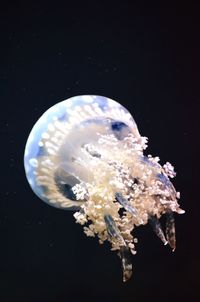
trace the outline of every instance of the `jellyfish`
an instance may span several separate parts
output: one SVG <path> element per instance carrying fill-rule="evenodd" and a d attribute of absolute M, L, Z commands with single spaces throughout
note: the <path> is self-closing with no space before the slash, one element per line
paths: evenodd
<path fill-rule="evenodd" d="M 84 233 L 90 237 L 97 237 L 100 244 L 109 241 L 111 250 L 116 251 L 121 260 L 123 281 L 127 281 L 132 276 L 132 255 L 136 255 L 136 247 L 137 239 L 134 235 L 134 229 L 142 225 L 150 224 L 156 235 L 160 238 L 164 245 L 169 245 L 174 252 L 176 245 L 174 212 L 180 214 L 184 213 L 177 202 L 181 194 L 176 191 L 170 179 L 176 175 L 173 166 L 168 162 L 162 166 L 159 162 L 159 157 L 143 154 L 147 146 L 147 137 L 142 137 L 132 116 L 121 104 L 107 97 L 92 95 L 82 95 L 73 97 L 58 103 L 49 109 L 41 116 L 32 129 L 28 138 L 25 149 L 24 162 L 26 177 L 34 193 L 43 201 L 56 208 L 72 211 L 76 222 L 83 226 Z M 166 215 L 166 226 L 164 232 L 159 219 L 162 215 Z"/>

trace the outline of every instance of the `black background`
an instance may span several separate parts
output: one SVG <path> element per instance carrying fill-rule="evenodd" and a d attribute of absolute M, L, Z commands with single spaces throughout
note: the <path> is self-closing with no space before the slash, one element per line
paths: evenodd
<path fill-rule="evenodd" d="M 199 144 L 199 99 L 198 95 L 199 75 L 199 23 L 198 8 L 182 4 L 170 6 L 146 5 L 138 1 L 126 1 L 116 2 L 92 1 L 39 3 L 15 1 L 7 3 L 0 7 L 1 56 L 0 54 L 1 150 L 0 244 L 0 301 L 124 301 L 128 299 L 132 301 L 175 301 L 182 299 L 197 301 L 200 284 L 199 227 L 199 161 L 197 157 Z M 122 103 L 133 114 L 142 135 L 149 137 L 149 147 L 146 153 L 160 156 L 162 164 L 169 160 L 174 166 L 177 174 L 174 184 L 181 193 L 181 205 L 187 212 L 183 215 L 176 215 L 177 235 L 177 251 L 173 253 L 159 241 L 148 226 L 139 228 L 135 232 L 139 240 L 137 247 L 138 254 L 133 257 L 133 277 L 128 283 L 122 283 L 120 262 L 116 254 L 112 253 L 107 245 L 99 246 L 97 240 L 88 238 L 84 235 L 80 226 L 75 223 L 71 212 L 58 210 L 45 204 L 37 198 L 31 190 L 25 178 L 23 163 L 24 147 L 31 128 L 44 111 L 56 103 L 72 96 L 81 94 L 94 94 L 107 96 Z"/>

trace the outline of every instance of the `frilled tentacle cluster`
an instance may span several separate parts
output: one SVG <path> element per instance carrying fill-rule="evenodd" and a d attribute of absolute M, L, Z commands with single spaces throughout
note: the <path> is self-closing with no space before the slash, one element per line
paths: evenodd
<path fill-rule="evenodd" d="M 134 135 L 130 134 L 120 141 L 113 135 L 100 136 L 97 145 L 89 144 L 82 146 L 82 152 L 88 156 L 88 161 L 81 162 L 81 165 L 87 166 L 90 161 L 88 168 L 94 177 L 92 183 L 84 183 L 76 185 L 72 189 L 77 198 L 82 200 L 87 193 L 88 199 L 81 207 L 81 211 L 74 213 L 77 222 L 84 225 L 84 231 L 87 236 L 93 237 L 97 235 L 101 244 L 107 239 L 111 244 L 112 250 L 118 250 L 121 258 L 125 282 L 131 275 L 131 264 L 127 259 L 128 251 L 135 255 L 135 244 L 137 241 L 133 234 L 133 229 L 137 226 L 146 224 L 150 222 L 156 234 L 165 244 L 169 243 L 173 250 L 175 249 L 175 230 L 173 212 L 184 213 L 179 207 L 177 200 L 180 196 L 180 192 L 176 192 L 168 177 L 175 177 L 174 170 L 170 163 L 166 163 L 163 167 L 159 164 L 159 157 L 144 156 L 143 151 L 146 147 L 146 138 L 135 139 Z M 166 235 L 163 233 L 159 218 L 166 213 Z"/>

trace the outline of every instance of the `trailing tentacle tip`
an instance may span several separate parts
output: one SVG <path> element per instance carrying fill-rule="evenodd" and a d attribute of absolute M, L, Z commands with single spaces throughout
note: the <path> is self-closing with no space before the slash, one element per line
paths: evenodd
<path fill-rule="evenodd" d="M 176 241 L 175 226 L 175 222 L 174 215 L 172 211 L 168 211 L 166 214 L 166 236 L 170 246 L 171 247 L 173 252 L 175 251 L 176 247 Z"/>
<path fill-rule="evenodd" d="M 156 234 L 161 240 L 164 244 L 165 245 L 169 244 L 168 243 L 168 241 L 166 239 L 159 220 L 156 216 L 150 216 L 149 221 L 153 229 Z"/>

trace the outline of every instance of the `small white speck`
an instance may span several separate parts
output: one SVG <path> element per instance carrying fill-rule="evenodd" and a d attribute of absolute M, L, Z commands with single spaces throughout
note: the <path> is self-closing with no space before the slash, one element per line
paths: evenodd
<path fill-rule="evenodd" d="M 56 153 L 52 148 L 48 148 L 47 151 L 50 155 L 55 155 Z"/>
<path fill-rule="evenodd" d="M 53 125 L 54 124 L 48 124 L 48 130 L 50 131 L 54 131 L 55 129 Z"/>
<path fill-rule="evenodd" d="M 36 158 L 33 158 L 29 160 L 30 165 L 33 167 L 38 167 L 38 162 Z"/>
<path fill-rule="evenodd" d="M 42 138 L 47 139 L 50 137 L 48 133 L 46 132 L 45 132 L 42 134 Z"/>
<path fill-rule="evenodd" d="M 52 204 L 56 204 L 58 202 L 55 200 L 51 199 L 48 201 Z"/>
<path fill-rule="evenodd" d="M 93 101 L 93 97 L 89 95 L 84 95 L 86 96 L 82 96 L 82 98 L 85 102 L 90 103 L 94 102 Z"/>

